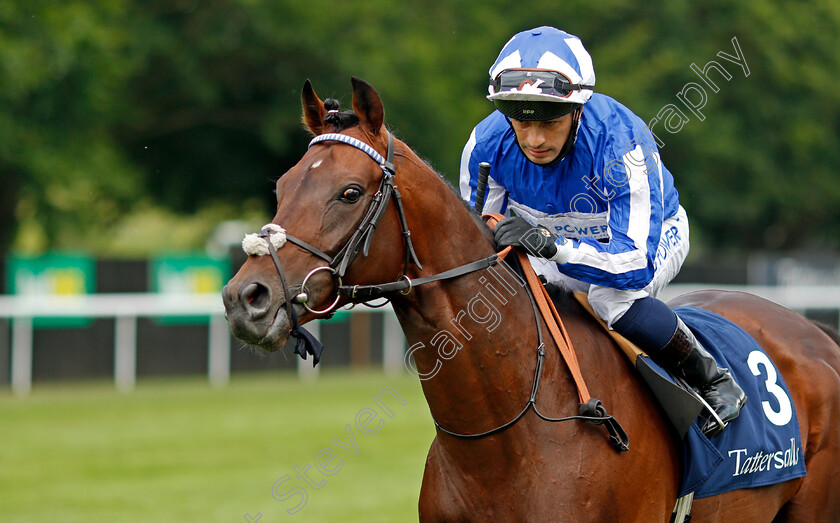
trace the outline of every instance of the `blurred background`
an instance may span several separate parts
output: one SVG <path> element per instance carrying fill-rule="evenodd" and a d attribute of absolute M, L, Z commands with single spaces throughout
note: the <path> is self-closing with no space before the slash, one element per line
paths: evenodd
<path fill-rule="evenodd" d="M 45 406 L 64 396 L 101 397 L 109 405 L 126 405 L 126 396 L 111 396 L 115 378 L 120 391 L 173 376 L 210 395 L 191 378 L 222 384 L 268 375 L 297 383 L 297 364 L 288 350 L 268 357 L 229 339 L 217 293 L 244 258 L 238 242 L 273 216 L 273 181 L 301 158 L 309 138 L 300 123 L 300 89 L 308 77 L 321 98 L 336 97 L 349 108 L 351 75 L 368 80 L 384 99 L 387 126 L 454 184 L 462 149 L 473 126 L 493 109 L 485 98 L 489 68 L 506 41 L 519 30 L 551 24 L 579 36 L 594 59 L 598 91 L 616 98 L 648 122 L 660 117 L 654 130 L 692 223 L 692 253 L 675 284 L 709 287 L 745 286 L 836 326 L 840 301 L 840 176 L 840 47 L 840 4 L 831 0 L 726 2 L 642 1 L 565 2 L 429 0 L 424 2 L 293 0 L 4 0 L 0 5 L 0 271 L 3 275 L 0 312 L 0 420 L 21 408 L 19 396 L 46 394 Z M 389 354 L 394 339 L 387 314 L 343 314 L 316 327 L 327 347 L 322 367 L 339 375 L 362 371 L 362 385 L 376 392 L 379 383 L 401 383 L 401 345 Z M 433 433 L 425 417 L 410 473 L 408 503 L 415 503 L 423 456 Z M 342 434 L 352 412 L 329 428 L 316 446 Z M 271 477 L 259 482 L 265 505 L 286 516 L 270 496 Z M 697 73 L 714 59 L 731 77 L 707 69 L 716 91 Z M 180 395 L 171 383 L 161 392 L 146 392 L 158 402 Z M 208 515 L 197 505 L 173 519 L 189 520 Z M 218 516 L 238 519 L 251 508 L 243 503 Z M 181 310 L 160 297 L 194 295 Z M 421 404 L 419 385 L 413 383 L 400 390 Z M 23 521 L 37 503 L 10 512 Z M 718 54 L 734 57 L 740 49 L 744 68 Z M 284 473 L 276 462 L 268 475 Z M 366 406 L 350 401 L 349 411 Z"/>

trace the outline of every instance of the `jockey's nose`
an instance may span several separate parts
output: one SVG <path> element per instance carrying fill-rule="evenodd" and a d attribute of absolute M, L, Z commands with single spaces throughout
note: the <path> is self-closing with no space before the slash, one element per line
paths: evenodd
<path fill-rule="evenodd" d="M 523 137 L 523 146 L 531 148 L 538 148 L 545 144 L 546 140 L 544 131 L 540 125 L 531 125 L 522 131 Z"/>

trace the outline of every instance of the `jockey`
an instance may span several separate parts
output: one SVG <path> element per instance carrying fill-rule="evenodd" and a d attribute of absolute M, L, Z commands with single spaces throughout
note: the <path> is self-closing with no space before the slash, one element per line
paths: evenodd
<path fill-rule="evenodd" d="M 655 141 L 643 121 L 615 99 L 593 92 L 595 77 L 592 61 L 579 38 L 552 27 L 545 26 L 518 33 L 508 41 L 490 70 L 489 97 L 497 109 L 475 127 L 464 149 L 460 169 L 460 190 L 463 198 L 474 204 L 477 192 L 478 163 L 487 162 L 491 165 L 484 207 L 485 212 L 516 213 L 499 222 L 494 232 L 498 249 L 507 246 L 526 247 L 535 270 L 549 282 L 587 292 L 592 308 L 608 325 L 644 350 L 653 360 L 697 389 L 725 424 L 735 419 L 747 399 L 726 368 L 720 368 L 678 316 L 655 295 L 677 275 L 689 250 L 689 224 L 669 170 L 662 164 Z M 718 435 L 723 428 L 711 418 L 700 427 L 709 438 Z"/>

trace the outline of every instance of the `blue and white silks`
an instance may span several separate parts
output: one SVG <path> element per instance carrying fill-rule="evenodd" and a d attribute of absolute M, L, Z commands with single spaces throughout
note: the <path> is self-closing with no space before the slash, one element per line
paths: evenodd
<path fill-rule="evenodd" d="M 496 110 L 475 127 L 464 149 L 461 160 L 460 187 L 462 198 L 474 205 L 479 162 L 487 162 L 491 165 L 484 210 L 504 214 L 511 209 L 531 223 L 545 226 L 572 241 L 574 253 L 568 262 L 557 267 L 561 273 L 584 282 L 619 289 L 642 289 L 652 280 L 656 267 L 656 255 L 661 239 L 663 221 L 676 215 L 679 209 L 679 199 L 671 174 L 660 160 L 658 149 L 645 123 L 628 109 L 613 99 L 596 93 L 583 107 L 576 143 L 567 157 L 554 165 L 542 166 L 530 162 L 519 149 L 513 130 L 503 115 Z"/>

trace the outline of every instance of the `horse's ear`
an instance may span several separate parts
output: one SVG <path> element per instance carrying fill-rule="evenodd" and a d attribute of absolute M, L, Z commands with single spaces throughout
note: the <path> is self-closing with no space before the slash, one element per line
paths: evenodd
<path fill-rule="evenodd" d="M 315 93 L 310 81 L 307 79 L 304 84 L 302 91 L 303 122 L 310 132 L 314 135 L 319 135 L 324 131 L 325 125 L 324 119 L 326 112 L 324 104 Z"/>
<path fill-rule="evenodd" d="M 353 76 L 351 79 L 353 87 L 353 98 L 352 103 L 354 111 L 359 118 L 363 128 L 374 135 L 378 134 L 384 122 L 384 108 L 381 100 L 378 94 L 373 87 L 363 80 Z"/>

